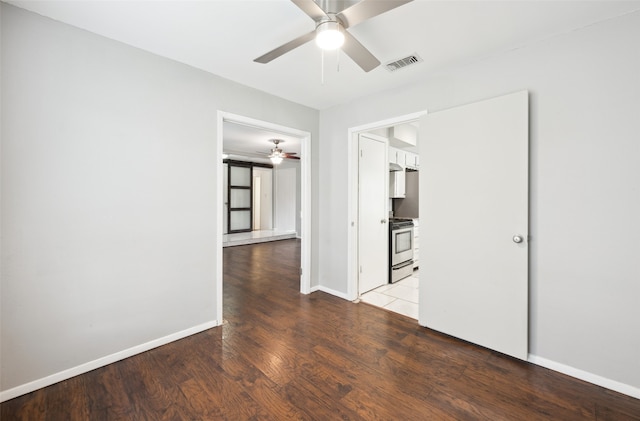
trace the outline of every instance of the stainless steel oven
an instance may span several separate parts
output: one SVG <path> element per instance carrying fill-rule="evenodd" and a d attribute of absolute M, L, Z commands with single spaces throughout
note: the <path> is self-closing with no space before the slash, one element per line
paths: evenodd
<path fill-rule="evenodd" d="M 399 219 L 395 218 L 390 220 L 390 263 L 390 282 L 392 283 L 411 275 L 413 272 L 413 252 L 414 248 L 413 221 L 409 219 Z"/>

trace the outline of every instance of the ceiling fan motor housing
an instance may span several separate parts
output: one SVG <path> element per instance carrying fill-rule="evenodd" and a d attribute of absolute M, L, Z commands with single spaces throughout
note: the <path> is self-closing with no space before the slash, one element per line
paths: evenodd
<path fill-rule="evenodd" d="M 335 15 L 352 6 L 358 3 L 361 0 L 314 0 L 328 15 Z"/>

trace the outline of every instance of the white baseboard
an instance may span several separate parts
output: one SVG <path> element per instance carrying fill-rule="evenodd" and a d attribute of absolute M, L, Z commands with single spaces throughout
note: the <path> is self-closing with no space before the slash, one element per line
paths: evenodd
<path fill-rule="evenodd" d="M 320 285 L 320 286 L 315 287 L 314 286 L 315 290 L 319 290 L 338 297 L 351 301 L 346 294 L 339 291 L 328 288 Z"/>
<path fill-rule="evenodd" d="M 214 320 L 147 342 L 77 366 L 13 388 L 5 391 L 0 392 L 0 403 L 62 381 L 135 355 L 169 343 L 220 325 L 217 320 Z"/>
<path fill-rule="evenodd" d="M 581 380 L 624 394 L 635 398 L 640 399 L 640 388 L 635 387 L 588 372 L 566 365 L 550 360 L 532 354 L 528 354 L 528 361 L 534 364 L 556 371 Z"/>

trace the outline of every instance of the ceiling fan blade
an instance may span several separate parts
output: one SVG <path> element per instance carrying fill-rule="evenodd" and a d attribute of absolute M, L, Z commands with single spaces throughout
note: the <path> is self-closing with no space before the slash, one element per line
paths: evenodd
<path fill-rule="evenodd" d="M 259 57 L 253 60 L 254 62 L 263 63 L 267 63 L 296 48 L 314 39 L 315 37 L 315 30 L 311 32 L 301 36 L 278 47 Z"/>
<path fill-rule="evenodd" d="M 345 28 L 351 27 L 371 18 L 391 10 L 412 1 L 413 0 L 363 0 L 358 3 L 338 13 L 337 17 Z"/>
<path fill-rule="evenodd" d="M 301 160 L 300 159 L 300 157 L 287 154 L 285 154 L 284 158 L 291 159 Z"/>
<path fill-rule="evenodd" d="M 322 8 L 316 3 L 312 0 L 290 0 L 297 6 L 306 14 L 310 17 L 317 22 L 328 18 L 328 17 Z"/>
<path fill-rule="evenodd" d="M 343 46 L 341 47 L 344 52 L 366 72 L 368 72 L 380 65 L 380 61 L 355 38 L 348 31 L 344 31 L 345 39 Z"/>

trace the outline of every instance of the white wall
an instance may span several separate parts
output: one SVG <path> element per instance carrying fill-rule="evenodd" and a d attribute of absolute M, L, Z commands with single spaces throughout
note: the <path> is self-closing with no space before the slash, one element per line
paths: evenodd
<path fill-rule="evenodd" d="M 216 325 L 215 255 L 220 236 L 215 224 L 220 212 L 216 207 L 217 187 L 215 159 L 217 144 L 216 112 L 220 110 L 308 131 L 317 139 L 318 112 L 151 54 L 42 17 L 2 3 L 2 172 L 1 385 L 3 399 L 57 379 L 56 375 L 107 361 L 112 356 L 165 338 Z M 312 234 L 317 235 L 317 224 L 312 224 Z M 312 286 L 316 278 L 312 264 Z"/>
<path fill-rule="evenodd" d="M 347 294 L 347 194 L 348 160 L 346 154 L 331 154 L 335 150 L 343 150 L 349 128 L 427 109 L 432 112 L 524 89 L 530 90 L 531 229 L 530 276 L 530 352 L 542 360 L 577 369 L 616 383 L 628 392 L 640 396 L 640 272 L 640 140 L 640 12 L 636 12 L 473 64 L 445 74 L 426 76 L 423 83 L 365 98 L 321 112 L 320 189 L 320 281 L 323 288 Z"/>
<path fill-rule="evenodd" d="M 253 204 L 254 208 L 254 224 L 253 229 L 268 230 L 273 229 L 274 220 L 273 209 L 273 194 L 274 196 L 273 187 L 273 169 L 257 167 L 253 167 L 253 175 L 254 197 L 258 196 L 257 188 L 260 196 L 258 201 L 259 209 L 257 208 L 255 199 Z M 259 179 L 259 186 L 256 184 Z"/>
<path fill-rule="evenodd" d="M 286 230 L 295 231 L 299 239 L 301 232 L 301 166 L 299 161 L 289 160 L 284 160 L 282 163 L 274 167 L 274 188 L 275 228 L 279 230 Z"/>
<path fill-rule="evenodd" d="M 285 231 L 295 231 L 297 223 L 296 207 L 298 194 L 296 189 L 297 171 L 296 166 L 282 166 L 284 162 L 275 168 L 274 188 L 275 220 L 275 229 Z"/>

